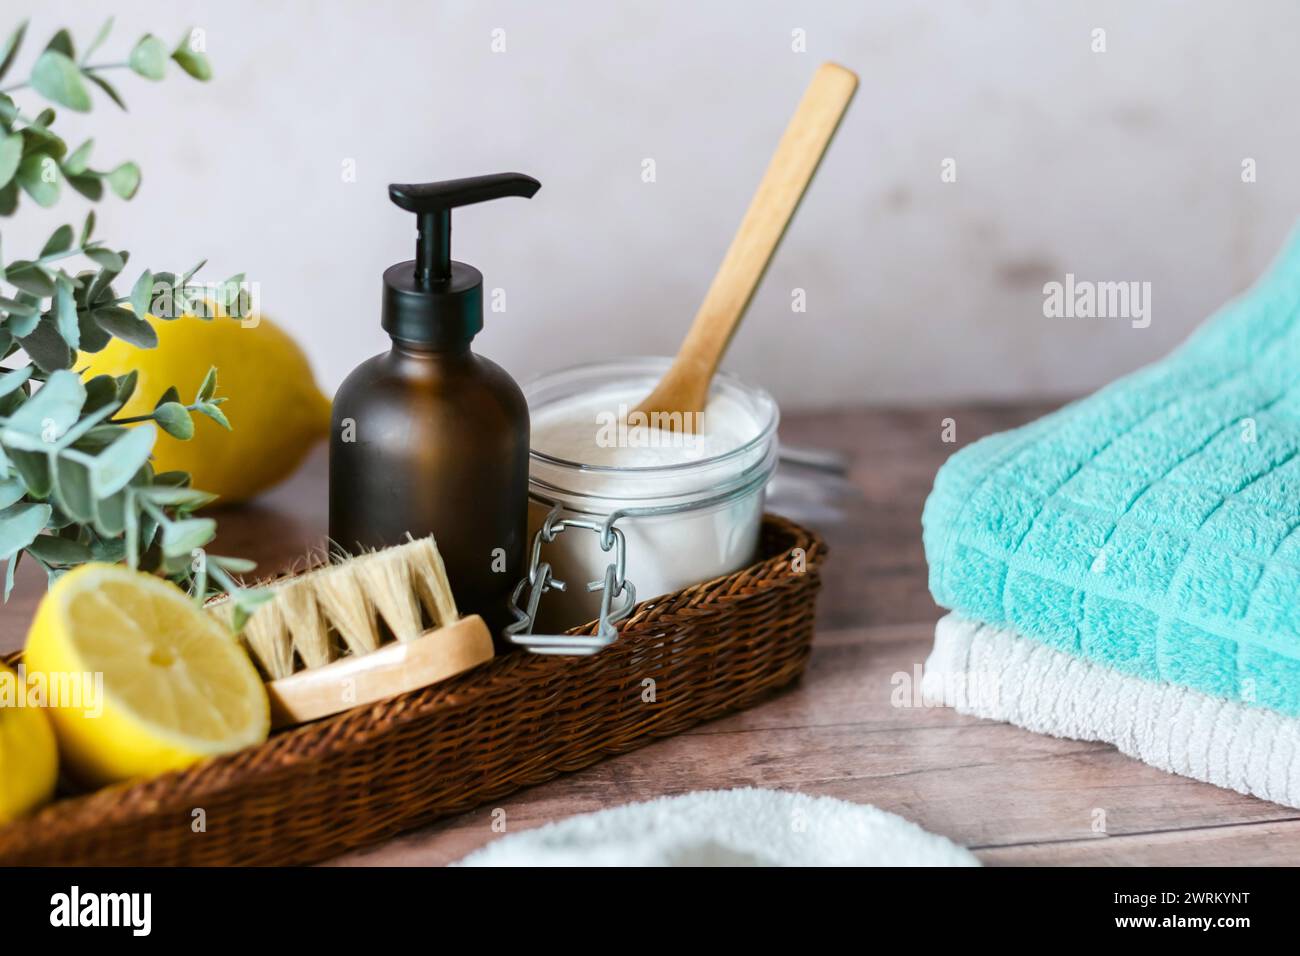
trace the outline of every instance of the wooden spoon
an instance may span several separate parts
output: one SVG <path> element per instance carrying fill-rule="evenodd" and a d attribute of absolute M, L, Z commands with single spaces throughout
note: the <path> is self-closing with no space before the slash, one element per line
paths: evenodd
<path fill-rule="evenodd" d="M 693 432 L 707 401 L 711 380 L 785 231 L 858 85 L 857 75 L 829 61 L 819 67 L 786 130 L 673 363 L 653 391 L 633 410 L 648 417 L 643 420 L 675 431 Z"/>

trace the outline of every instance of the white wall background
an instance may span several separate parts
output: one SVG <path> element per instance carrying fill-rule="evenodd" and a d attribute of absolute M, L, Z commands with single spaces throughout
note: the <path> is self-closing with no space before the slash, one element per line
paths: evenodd
<path fill-rule="evenodd" d="M 213 280 L 241 270 L 260 283 L 265 311 L 297 334 L 329 390 L 361 359 L 387 346 L 378 324 L 381 270 L 413 254 L 413 223 L 387 201 L 385 184 L 519 169 L 544 183 L 534 200 L 506 200 L 457 213 L 454 252 L 507 292 L 508 312 L 491 315 L 477 346 L 522 379 L 557 366 L 619 354 L 674 351 L 815 65 L 833 58 L 861 74 L 859 94 L 753 305 L 726 365 L 775 392 L 787 407 L 1066 393 L 1089 389 L 1161 355 L 1265 266 L 1300 211 L 1299 57 L 1300 5 L 1290 2 L 846 2 L 354 2 L 9 0 L 2 20 L 33 16 L 30 56 L 63 24 L 84 44 L 114 7 L 118 26 L 103 56 L 115 59 L 146 29 L 173 40 L 190 24 L 204 28 L 217 78 L 202 86 L 175 70 L 161 85 L 123 74 L 128 115 L 100 99 L 93 114 L 60 117 L 65 138 L 95 137 L 97 167 L 131 157 L 145 169 L 137 199 L 101 203 L 101 234 L 133 252 L 135 265 L 180 270 L 206 255 Z M 1071 271 L 1084 279 L 1151 281 L 1154 321 L 1141 331 L 1122 321 L 1044 319 L 1042 285 Z M 0 221 L 6 254 L 35 251 L 53 226 L 83 215 L 75 194 L 47 214 L 27 202 L 16 221 Z M 943 158 L 957 159 L 958 182 L 939 181 Z M 791 313 L 792 288 L 807 289 L 807 313 Z M 1257 160 L 1258 182 L 1241 182 L 1242 158 Z M 1106 29 L 1107 53 L 1090 51 L 1093 28 Z M 642 159 L 656 160 L 657 183 L 641 182 Z M 806 30 L 807 53 L 791 52 L 793 29 Z M 490 51 L 493 29 L 505 29 L 506 53 Z M 358 181 L 344 183 L 341 169 L 354 159 Z"/>

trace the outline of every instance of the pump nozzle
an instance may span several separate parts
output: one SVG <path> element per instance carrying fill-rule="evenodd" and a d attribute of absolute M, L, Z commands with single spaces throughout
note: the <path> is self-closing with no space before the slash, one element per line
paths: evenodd
<path fill-rule="evenodd" d="M 437 284 L 444 283 L 451 278 L 450 238 L 451 226 L 450 209 L 509 196 L 531 198 L 540 188 L 540 183 L 532 177 L 518 173 L 503 173 L 421 184 L 393 184 L 389 186 L 390 199 L 399 207 L 417 214 L 417 251 L 415 261 L 416 285 L 422 289 L 433 289 Z"/>
<path fill-rule="evenodd" d="M 482 327 L 482 275 L 472 265 L 452 260 L 450 251 L 451 209 L 509 196 L 532 197 L 540 188 L 540 182 L 521 173 L 506 173 L 421 184 L 390 184 L 389 197 L 396 206 L 416 214 L 418 233 L 416 259 L 395 264 L 384 272 L 383 328 L 396 340 L 424 348 L 463 348 Z"/>

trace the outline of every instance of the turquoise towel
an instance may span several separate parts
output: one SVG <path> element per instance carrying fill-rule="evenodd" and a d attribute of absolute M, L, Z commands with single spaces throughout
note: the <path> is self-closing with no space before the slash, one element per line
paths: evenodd
<path fill-rule="evenodd" d="M 922 517 L 932 595 L 940 605 L 1122 671 L 1291 714 L 1300 714 L 1300 349 L 1300 239 L 1297 235 L 1267 275 L 1248 294 L 1224 307 L 1172 355 L 1032 424 L 982 440 L 953 455 L 940 471 Z"/>

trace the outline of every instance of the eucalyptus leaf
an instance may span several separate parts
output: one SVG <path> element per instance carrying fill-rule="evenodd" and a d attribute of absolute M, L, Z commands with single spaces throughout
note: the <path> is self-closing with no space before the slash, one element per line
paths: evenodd
<path fill-rule="evenodd" d="M 85 545 L 70 539 L 53 535 L 42 534 L 35 537 L 26 549 L 35 557 L 46 564 L 66 567 L 80 564 L 93 559 L 92 551 Z"/>
<path fill-rule="evenodd" d="M 5 186 L 11 182 L 20 164 L 23 153 L 23 137 L 17 133 L 5 133 L 0 140 L 0 186 Z"/>
<path fill-rule="evenodd" d="M 62 53 L 71 59 L 75 59 L 75 49 L 70 32 L 65 28 L 57 31 L 47 44 L 46 50 L 53 50 Z"/>
<path fill-rule="evenodd" d="M 84 246 L 90 239 L 94 229 L 96 221 L 95 213 L 93 209 L 87 213 L 79 239 L 79 245 Z"/>
<path fill-rule="evenodd" d="M 79 420 L 60 437 L 55 441 L 54 450 L 59 451 L 84 444 L 90 445 L 89 434 L 93 431 L 117 409 L 115 404 L 101 405 L 87 415 L 85 406 Z M 90 447 L 76 447 L 76 454 L 92 454 Z M 93 449 L 98 450 L 102 445 L 94 444 Z"/>
<path fill-rule="evenodd" d="M 179 391 L 176 386 L 169 386 L 161 395 L 154 405 L 155 409 L 167 403 L 180 403 L 180 397 Z"/>
<path fill-rule="evenodd" d="M 123 405 L 128 402 L 134 393 L 138 380 L 138 371 L 133 369 L 124 375 L 117 378 L 117 401 Z"/>
<path fill-rule="evenodd" d="M 0 559 L 10 558 L 30 544 L 45 526 L 52 510 L 50 505 L 42 503 L 22 502 L 13 505 L 0 511 Z"/>
<path fill-rule="evenodd" d="M 194 431 L 193 421 L 187 409 L 177 402 L 167 402 L 155 409 L 153 413 L 153 418 L 163 430 L 173 437 L 182 440 L 188 440 L 193 437 Z"/>
<path fill-rule="evenodd" d="M 6 508 L 23 498 L 26 493 L 25 484 L 18 478 L 11 477 L 0 481 L 0 509 Z"/>
<path fill-rule="evenodd" d="M 179 282 L 182 287 L 187 286 L 191 278 L 207 264 L 207 259 L 201 260 L 190 269 L 183 274 Z"/>
<path fill-rule="evenodd" d="M 130 296 L 130 302 L 135 315 L 143 317 L 147 315 L 152 302 L 153 286 L 153 279 L 152 274 L 149 270 L 145 270 L 134 284 Z"/>
<path fill-rule="evenodd" d="M 0 188 L 0 217 L 6 217 L 12 215 L 17 207 L 19 195 L 19 189 L 16 181 L 12 181 Z"/>
<path fill-rule="evenodd" d="M 129 64 L 132 70 L 145 78 L 156 81 L 163 79 L 165 74 L 165 65 L 168 58 L 168 52 L 161 40 L 151 34 L 146 34 L 137 43 L 130 53 Z"/>
<path fill-rule="evenodd" d="M 56 283 L 55 310 L 57 330 L 70 349 L 75 350 L 80 347 L 80 328 L 76 304 L 71 283 L 61 276 Z"/>
<path fill-rule="evenodd" d="M 125 200 L 130 200 L 137 193 L 141 180 L 140 168 L 134 162 L 125 162 L 108 173 L 106 178 L 109 186 L 117 196 Z"/>
<path fill-rule="evenodd" d="M 247 574 L 253 572 L 257 566 L 256 562 L 241 558 L 225 556 L 208 555 L 208 562 L 210 566 L 217 566 L 230 573 L 241 574 Z"/>
<path fill-rule="evenodd" d="M 0 309 L 12 316 L 21 316 L 28 317 L 40 315 L 40 309 L 35 306 L 17 300 L 4 297 L 0 297 Z"/>
<path fill-rule="evenodd" d="M 138 567 L 141 547 L 140 536 L 140 516 L 134 495 L 129 488 L 125 492 L 124 521 L 123 538 L 125 546 L 125 559 L 130 567 L 134 569 Z"/>
<path fill-rule="evenodd" d="M 19 551 L 12 556 L 6 563 L 4 591 L 3 597 L 5 602 L 7 603 L 14 587 L 15 579 L 15 572 L 22 556 L 23 552 Z"/>
<path fill-rule="evenodd" d="M 169 507 L 181 507 L 190 510 L 196 510 L 218 499 L 216 495 L 185 487 L 153 485 L 136 491 L 137 495 L 158 505 Z"/>
<path fill-rule="evenodd" d="M 96 498 L 105 498 L 124 488 L 137 471 L 148 461 L 156 440 L 157 428 L 151 423 L 145 423 L 133 428 L 128 429 L 124 435 L 97 455 L 90 471 L 91 488 Z"/>
<path fill-rule="evenodd" d="M 196 405 L 195 410 L 209 418 L 225 429 L 229 431 L 233 430 L 231 424 L 226 416 L 215 404 L 208 402 L 203 402 Z"/>
<path fill-rule="evenodd" d="M 87 395 L 83 408 L 83 414 L 94 411 L 109 404 L 117 405 L 117 381 L 114 376 L 107 374 L 99 374 L 84 382 Z"/>
<path fill-rule="evenodd" d="M 204 402 L 212 398 L 215 392 L 217 385 L 217 369 L 214 365 L 208 371 L 197 392 L 195 402 Z"/>
<path fill-rule="evenodd" d="M 22 347 L 40 371 L 48 374 L 67 369 L 72 361 L 72 352 L 52 321 L 43 317 L 29 334 L 19 340 Z"/>
<path fill-rule="evenodd" d="M 16 175 L 16 181 L 29 196 L 42 207 L 51 207 L 57 202 L 61 189 L 61 174 L 56 160 L 48 154 L 35 152 L 26 155 L 20 163 Z"/>
<path fill-rule="evenodd" d="M 7 370 L 0 377 L 0 398 L 18 389 L 29 380 L 35 368 L 29 365 L 17 370 Z"/>
<path fill-rule="evenodd" d="M 212 68 L 205 54 L 191 49 L 188 41 L 191 34 L 187 34 L 178 47 L 172 52 L 171 57 L 187 74 L 198 80 L 206 82 L 212 78 Z"/>
<path fill-rule="evenodd" d="M 47 443 L 53 443 L 76 422 L 86 397 L 85 388 L 79 376 L 75 372 L 63 370 L 52 373 L 47 380 L 25 404 L 10 417 L 5 427 L 6 431 L 13 430 L 40 437 Z"/>
<path fill-rule="evenodd" d="M 96 35 L 83 54 L 81 62 L 86 63 L 93 54 L 106 40 L 110 34 L 114 23 L 114 18 L 110 16 L 100 28 Z"/>
<path fill-rule="evenodd" d="M 187 73 L 199 81 L 204 83 L 212 79 L 212 66 L 201 49 L 195 49 L 194 36 L 194 27 L 190 27 L 175 46 L 172 52 L 172 58 Z"/>
<path fill-rule="evenodd" d="M 157 334 L 150 323 L 129 310 L 116 306 L 96 307 L 92 313 L 95 321 L 104 331 L 139 348 L 154 348 L 158 343 Z"/>
<path fill-rule="evenodd" d="M 57 456 L 52 459 L 53 487 L 54 500 L 66 514 L 80 524 L 90 523 L 94 516 L 93 496 L 90 485 L 90 472 L 87 466 L 66 456 Z"/>
<path fill-rule="evenodd" d="M 11 317 L 8 321 L 7 330 L 16 339 L 22 339 L 32 334 L 40 324 L 41 318 L 40 311 L 32 307 L 11 310 Z"/>
<path fill-rule="evenodd" d="M 79 112 L 86 112 L 90 110 L 92 103 L 81 72 L 72 58 L 66 53 L 54 48 L 47 48 L 33 65 L 30 81 L 33 88 L 49 100 Z"/>
<path fill-rule="evenodd" d="M 164 471 L 153 476 L 153 489 L 160 486 L 173 487 L 189 487 L 191 482 L 191 477 L 187 472 L 181 471 Z"/>
<path fill-rule="evenodd" d="M 69 176 L 85 174 L 87 165 L 94 143 L 94 139 L 88 139 L 63 161 L 63 171 Z"/>
<path fill-rule="evenodd" d="M 6 269 L 6 280 L 23 291 L 42 298 L 48 297 L 54 294 L 55 288 L 55 282 L 44 269 L 35 263 L 27 260 L 17 260 Z"/>
<path fill-rule="evenodd" d="M 188 556 L 195 550 L 209 543 L 215 535 L 216 523 L 212 518 L 190 518 L 177 521 L 170 521 L 162 526 L 162 549 L 165 556 L 172 557 Z"/>
<path fill-rule="evenodd" d="M 112 536 L 108 539 L 102 538 L 91 542 L 92 559 L 99 562 L 118 563 L 124 560 L 126 547 L 124 540 L 120 537 L 123 533 L 125 516 L 124 495 L 119 495 L 106 501 L 97 503 L 96 529 L 102 534 Z M 123 521 L 115 525 L 105 522 L 103 516 L 104 506 L 111 501 L 114 514 Z"/>
<path fill-rule="evenodd" d="M 79 175 L 67 174 L 67 181 L 75 191 L 91 201 L 99 201 L 103 195 L 103 184 L 101 179 L 92 175 Z"/>
<path fill-rule="evenodd" d="M 42 248 L 38 258 L 44 259 L 49 256 L 60 254 L 71 249 L 74 237 L 73 228 L 66 224 L 57 228 Z"/>
<path fill-rule="evenodd" d="M 115 275 L 121 272 L 125 264 L 120 254 L 101 246 L 96 246 L 85 250 L 85 255 L 94 262 Z"/>
<path fill-rule="evenodd" d="M 0 78 L 4 77 L 12 65 L 18 53 L 29 22 L 24 20 L 7 39 L 4 45 L 0 49 Z"/>
<path fill-rule="evenodd" d="M 97 305 L 109 305 L 114 304 L 116 298 L 111 285 L 118 274 L 118 272 L 106 267 L 100 270 L 91 280 L 83 297 L 83 302 L 88 308 Z"/>
<path fill-rule="evenodd" d="M 94 320 L 91 312 L 87 310 L 78 310 L 78 316 L 79 336 L 80 342 L 78 349 L 80 353 L 92 354 L 103 350 L 112 340 L 111 334 L 103 330 Z"/>
<path fill-rule="evenodd" d="M 36 498 L 46 498 L 52 490 L 52 478 L 48 453 L 25 451 L 9 447 L 8 452 L 12 465 L 27 487 L 29 496 Z"/>
<path fill-rule="evenodd" d="M 121 109 L 125 111 L 127 107 L 124 101 L 114 86 L 108 81 L 96 73 L 88 73 L 84 76 L 98 87 Z"/>

